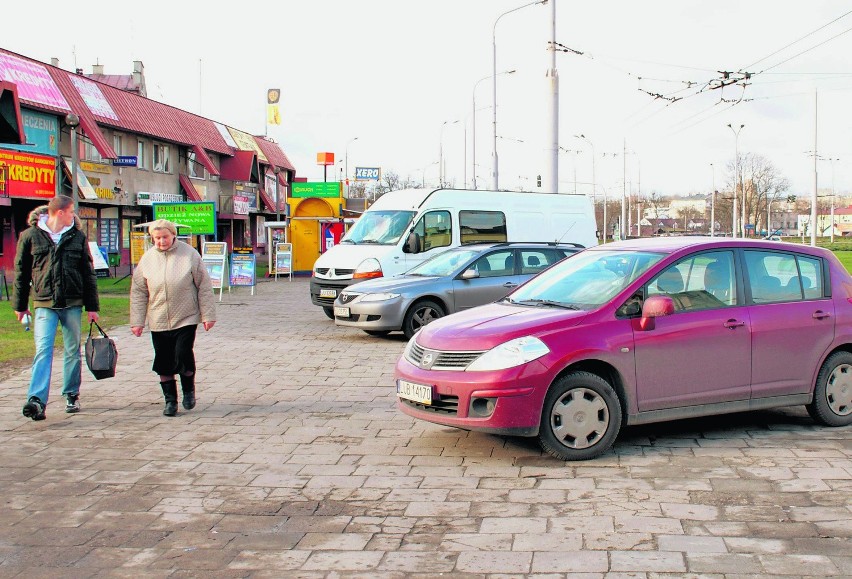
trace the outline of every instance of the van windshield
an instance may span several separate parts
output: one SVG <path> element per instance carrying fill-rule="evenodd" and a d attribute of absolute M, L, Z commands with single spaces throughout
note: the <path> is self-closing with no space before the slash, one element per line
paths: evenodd
<path fill-rule="evenodd" d="M 356 244 L 372 244 L 395 245 L 403 235 L 408 233 L 410 224 L 417 212 L 411 211 L 400 211 L 394 210 L 380 211 L 366 211 L 356 222 L 341 241 Z"/>

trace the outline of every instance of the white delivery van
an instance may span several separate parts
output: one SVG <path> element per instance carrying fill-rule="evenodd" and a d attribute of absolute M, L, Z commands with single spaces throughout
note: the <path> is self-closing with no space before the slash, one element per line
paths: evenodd
<path fill-rule="evenodd" d="M 478 242 L 551 242 L 574 243 L 586 248 L 597 244 L 594 210 L 590 199 L 586 196 L 565 194 L 451 189 L 406 189 L 386 193 L 364 212 L 340 242 L 323 253 L 314 264 L 310 286 L 312 303 L 322 307 L 328 317 L 333 319 L 333 304 L 340 291 L 351 284 L 369 279 L 399 275 L 424 260 L 451 247 Z"/>

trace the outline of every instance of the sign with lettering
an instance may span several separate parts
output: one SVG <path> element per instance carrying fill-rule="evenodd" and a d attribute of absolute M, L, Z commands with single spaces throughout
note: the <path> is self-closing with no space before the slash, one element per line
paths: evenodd
<path fill-rule="evenodd" d="M 17 85 L 18 96 L 22 100 L 27 100 L 63 110 L 70 110 L 67 102 L 45 66 L 39 63 L 19 58 L 10 54 L 2 53 L 0 57 L 0 80 L 5 80 Z"/>
<path fill-rule="evenodd" d="M 361 180 L 371 180 L 380 181 L 381 169 L 379 168 L 361 167 L 355 167 L 355 179 L 360 181 Z"/>
<path fill-rule="evenodd" d="M 137 156 L 118 156 L 117 158 L 112 160 L 112 165 L 117 166 L 127 166 L 136 167 L 138 162 Z"/>
<path fill-rule="evenodd" d="M 183 196 L 179 194 L 164 193 L 158 192 L 147 192 L 139 191 L 136 196 L 136 203 L 141 206 L 145 205 L 149 206 L 158 203 L 183 202 Z"/>
<path fill-rule="evenodd" d="M 54 157 L 58 155 L 59 123 L 56 115 L 48 115 L 25 109 L 20 111 L 27 145 L 3 144 L 3 147 L 29 153 L 40 153 Z"/>
<path fill-rule="evenodd" d="M 307 198 L 311 197 L 330 198 L 340 197 L 341 193 L 341 186 L 339 182 L 297 182 L 291 184 L 291 197 L 296 198 Z"/>
<path fill-rule="evenodd" d="M 4 183 L 5 194 L 11 197 L 48 199 L 56 196 L 56 159 L 45 155 L 0 149 L 0 167 L 3 167 Z"/>
<path fill-rule="evenodd" d="M 216 215 L 215 202 L 198 202 L 196 203 L 153 203 L 153 219 L 164 219 L 190 227 L 193 235 L 216 235 Z"/>

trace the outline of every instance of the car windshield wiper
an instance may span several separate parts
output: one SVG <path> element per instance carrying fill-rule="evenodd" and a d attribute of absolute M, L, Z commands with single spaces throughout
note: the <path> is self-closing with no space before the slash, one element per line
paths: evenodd
<path fill-rule="evenodd" d="M 580 308 L 572 304 L 552 300 L 540 299 L 526 299 L 528 300 L 512 301 L 512 303 L 522 305 L 545 306 L 549 306 L 572 310 L 579 310 Z"/>

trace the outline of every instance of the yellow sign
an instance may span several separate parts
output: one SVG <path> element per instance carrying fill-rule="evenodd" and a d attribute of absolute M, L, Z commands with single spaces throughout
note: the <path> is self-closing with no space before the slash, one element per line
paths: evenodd
<path fill-rule="evenodd" d="M 235 142 L 239 150 L 251 151 L 255 151 L 259 160 L 269 165 L 269 161 L 257 144 L 253 136 L 233 128 L 227 127 L 228 131 Z"/>
<path fill-rule="evenodd" d="M 147 233 L 143 231 L 131 231 L 131 241 L 130 246 L 131 262 L 133 265 L 137 265 L 141 257 L 145 251 L 145 240 Z"/>
<path fill-rule="evenodd" d="M 267 125 L 280 125 L 281 123 L 279 108 L 280 93 L 280 89 L 269 89 L 267 95 Z"/>
<path fill-rule="evenodd" d="M 111 165 L 81 161 L 80 163 L 80 167 L 83 171 L 90 172 L 109 174 L 113 171 Z"/>

